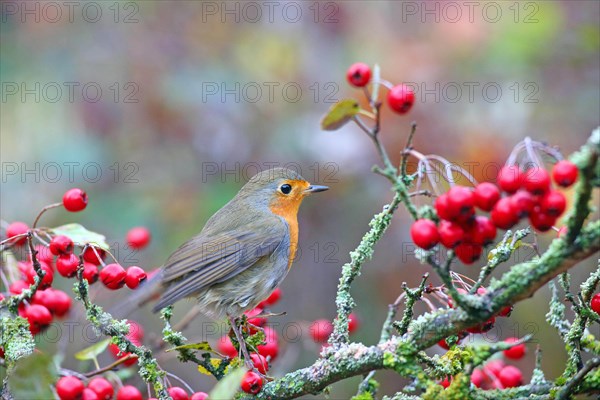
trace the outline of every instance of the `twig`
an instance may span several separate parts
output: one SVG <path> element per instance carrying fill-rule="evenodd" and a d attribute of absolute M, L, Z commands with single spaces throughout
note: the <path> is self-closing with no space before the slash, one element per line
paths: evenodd
<path fill-rule="evenodd" d="M 85 377 L 88 378 L 95 376 L 114 369 L 121 364 L 132 359 L 137 358 L 137 356 L 133 354 L 129 354 L 126 356 L 122 357 L 105 367 L 84 374 Z"/>
<path fill-rule="evenodd" d="M 35 229 L 39 220 L 44 213 L 48 210 L 62 206 L 62 202 L 58 202 L 60 203 L 55 203 L 45 206 L 40 212 L 37 216 L 32 226 L 32 229 Z"/>
<path fill-rule="evenodd" d="M 574 388 L 581 382 L 590 371 L 600 366 L 600 358 L 596 357 L 586 362 L 582 369 L 580 369 L 574 377 L 569 381 L 565 385 L 562 389 L 557 396 L 557 400 L 566 399 L 574 392 Z"/>

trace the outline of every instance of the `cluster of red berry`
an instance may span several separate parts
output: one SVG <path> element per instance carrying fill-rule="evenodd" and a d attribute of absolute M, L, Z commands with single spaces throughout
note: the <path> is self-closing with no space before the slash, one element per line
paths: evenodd
<path fill-rule="evenodd" d="M 401 84 L 393 86 L 386 81 L 382 81 L 378 82 L 388 87 L 387 102 L 390 108 L 397 113 L 401 114 L 405 114 L 409 112 L 413 105 L 415 100 L 415 95 L 412 89 L 408 85 Z M 367 64 L 358 62 L 351 65 L 346 72 L 347 81 L 353 86 L 358 87 L 365 87 L 371 81 L 372 73 L 371 69 Z"/>
<path fill-rule="evenodd" d="M 281 289 L 277 287 L 268 298 L 259 303 L 257 307 L 245 313 L 246 316 L 250 334 L 256 333 L 256 327 L 260 327 L 263 331 L 265 335 L 265 339 L 264 343 L 256 348 L 257 352 L 251 352 L 250 355 L 253 365 L 261 373 L 265 375 L 269 368 L 269 363 L 274 361 L 279 352 L 278 335 L 276 331 L 269 326 L 265 326 L 267 319 L 260 316 L 264 310 L 278 302 L 281 297 Z M 333 331 L 333 326 L 330 320 L 322 319 L 318 319 L 310 324 L 309 332 L 312 339 L 318 343 L 322 343 L 326 342 L 329 336 Z M 242 390 L 248 393 L 257 394 L 262 389 L 263 381 L 262 377 L 258 374 L 252 371 L 247 371 L 243 379 L 241 385 Z M 225 335 L 218 339 L 216 346 L 217 350 L 222 354 L 230 358 L 234 358 L 238 356 L 238 350 L 233 344 L 229 335 Z M 349 316 L 349 330 L 352 334 L 358 327 L 358 320 L 354 313 Z"/>
<path fill-rule="evenodd" d="M 498 228 L 509 229 L 518 223 L 521 218 L 528 216 L 531 225 L 539 231 L 544 232 L 552 228 L 558 218 L 566 209 L 566 200 L 564 195 L 551 187 L 550 174 L 541 167 L 531 168 L 524 172 L 516 165 L 503 166 L 499 172 L 496 185 L 489 182 L 480 183 L 474 188 L 455 186 L 435 200 L 435 209 L 440 220 L 439 225 L 428 219 L 420 219 L 414 222 L 410 231 L 413 242 L 420 248 L 428 250 L 440 243 L 448 249 L 453 249 L 457 258 L 466 264 L 471 264 L 480 258 L 484 246 L 494 242 Z M 564 160 L 555 164 L 552 170 L 552 177 L 557 186 L 568 187 L 576 181 L 578 174 L 578 168 L 569 161 Z M 491 213 L 489 217 L 482 215 L 476 215 L 476 208 Z M 502 197 L 501 191 L 507 192 L 508 196 Z"/>
<path fill-rule="evenodd" d="M 255 308 L 245 313 L 246 316 L 250 334 L 256 333 L 258 328 L 263 330 L 265 337 L 263 344 L 256 346 L 256 352 L 250 353 L 251 360 L 256 370 L 262 374 L 266 374 L 269 368 L 269 363 L 273 361 L 277 356 L 279 352 L 278 335 L 276 331 L 270 327 L 265 326 L 267 319 L 260 316 L 265 309 L 277 303 L 281 297 L 281 289 L 277 287 L 268 298 L 264 300 Z M 253 371 L 247 371 L 242 380 L 241 385 L 241 389 L 245 392 L 253 394 L 257 394 L 262 390 L 263 382 L 262 376 Z M 223 335 L 217 342 L 216 347 L 219 352 L 230 358 L 234 358 L 238 356 L 238 351 L 232 342 L 229 335 Z"/>
<path fill-rule="evenodd" d="M 471 382 L 477 387 L 486 390 L 510 388 L 520 386 L 523 382 L 523 378 L 521 370 L 517 367 L 512 365 L 506 365 L 502 359 L 497 358 L 487 362 L 483 367 L 474 369 L 471 376 Z M 525 344 L 521 343 L 503 351 L 504 358 L 514 360 L 519 360 L 526 354 L 526 348 Z M 447 377 L 439 383 L 445 388 L 449 386 L 452 379 Z M 505 339 L 505 343 L 513 343 L 519 340 L 513 337 Z"/>
<path fill-rule="evenodd" d="M 56 391 L 59 396 L 60 400 L 112 400 L 115 389 L 109 381 L 101 377 L 94 378 L 89 381 L 86 388 L 83 382 L 78 378 L 74 376 L 67 376 L 60 379 L 56 385 Z M 205 400 L 209 395 L 204 392 L 197 392 L 189 396 L 183 388 L 174 386 L 168 389 L 170 396 L 175 400 Z M 141 346 L 143 341 L 144 333 L 142 326 L 134 321 L 128 320 L 129 331 L 126 336 L 131 342 L 137 346 Z M 120 388 L 117 392 L 116 400 L 142 400 L 142 394 L 135 386 L 127 385 Z M 117 359 L 127 358 L 122 362 L 126 366 L 132 366 L 137 360 L 137 356 L 131 354 L 127 352 L 121 352 L 117 345 L 111 343 L 108 347 L 110 352 Z"/>
<path fill-rule="evenodd" d="M 87 388 L 82 380 L 75 376 L 66 376 L 59 379 L 56 385 L 56 391 L 60 400 L 112 400 L 115 393 L 115 388 L 108 380 L 102 377 L 97 377 L 92 379 L 87 382 Z M 208 394 L 204 392 L 197 392 L 190 395 L 181 387 L 173 386 L 166 389 L 173 400 L 207 400 Z M 117 389 L 116 400 L 143 400 L 141 392 L 135 387 L 128 384 Z M 152 398 L 148 400 L 157 400 Z"/>
<path fill-rule="evenodd" d="M 502 359 L 497 358 L 487 362 L 483 367 L 474 369 L 471 375 L 471 383 L 477 387 L 484 390 L 512 388 L 523 385 L 523 374 L 520 369 L 512 365 L 506 365 Z M 525 344 L 520 344 L 510 349 L 504 351 L 504 356 L 508 358 L 517 359 L 522 357 L 525 353 Z M 446 377 L 440 383 L 445 389 L 449 386 L 453 379 Z"/>
<path fill-rule="evenodd" d="M 41 233 L 50 239 L 49 244 L 42 240 L 39 235 L 33 235 L 41 242 L 34 246 L 37 261 L 45 274 L 31 299 L 20 304 L 18 310 L 19 314 L 29 322 L 31 334 L 39 334 L 52 323 L 54 317 L 63 317 L 69 312 L 72 302 L 71 297 L 64 291 L 52 288 L 56 270 L 62 277 L 71 278 L 75 276 L 80 264 L 80 258 L 73 253 L 78 246 L 82 249 L 81 256 L 83 260 L 83 278 L 91 284 L 100 279 L 109 289 L 117 289 L 125 285 L 132 289 L 136 288 L 146 277 L 145 271 L 137 266 L 133 266 L 126 269 L 115 263 L 106 265 L 103 261 L 107 253 L 102 249 L 88 245 L 78 245 L 68 236 L 52 233 L 46 230 L 30 229 L 28 225 L 22 222 L 13 222 L 6 228 L 7 244 L 20 247 L 25 245 L 30 231 Z M 20 278 L 9 284 L 8 295 L 19 295 L 33 284 L 37 276 L 32 259 L 32 255 L 28 252 L 27 259 L 17 262 Z M 78 212 L 86 208 L 88 200 L 87 194 L 82 189 L 74 188 L 67 191 L 63 197 L 62 205 L 67 211 Z M 126 240 L 131 248 L 140 249 L 146 246 L 150 240 L 150 233 L 145 227 L 135 227 L 128 232 Z M 0 293 L 0 300 L 4 299 L 4 295 Z"/>
<path fill-rule="evenodd" d="M 487 321 L 473 326 L 458 334 L 458 339 L 456 344 L 460 344 L 461 341 L 470 334 L 479 334 L 487 332 L 493 328 L 496 321 L 496 316 L 492 316 Z M 513 308 L 512 306 L 506 306 L 496 315 L 499 317 L 509 317 L 512 312 Z M 449 350 L 449 345 L 444 338 L 437 343 L 444 349 Z M 479 287 L 475 294 L 479 296 L 483 295 L 488 291 L 483 287 Z M 467 289 L 461 288 L 456 288 L 457 292 L 462 295 L 467 294 Z M 447 302 L 448 307 L 453 308 L 454 306 L 451 298 L 449 296 Z"/>

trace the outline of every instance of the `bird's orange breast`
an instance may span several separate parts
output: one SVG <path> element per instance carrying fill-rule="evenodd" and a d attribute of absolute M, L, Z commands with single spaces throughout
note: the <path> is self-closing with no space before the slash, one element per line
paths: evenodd
<path fill-rule="evenodd" d="M 293 198 L 280 198 L 282 199 L 277 199 L 271 203 L 269 208 L 273 214 L 283 217 L 287 223 L 289 228 L 290 242 L 288 266 L 288 270 L 291 267 L 297 251 L 298 239 L 298 227 L 297 214 L 302 198 L 295 199 Z"/>

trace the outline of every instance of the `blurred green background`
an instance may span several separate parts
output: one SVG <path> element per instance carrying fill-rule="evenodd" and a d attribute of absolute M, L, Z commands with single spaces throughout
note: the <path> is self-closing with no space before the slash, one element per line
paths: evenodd
<path fill-rule="evenodd" d="M 3 221 L 21 220 L 31 223 L 41 206 L 58 201 L 68 187 L 84 188 L 91 198 L 88 208 L 78 215 L 56 210 L 43 217 L 43 225 L 52 226 L 74 221 L 107 235 L 123 265 L 139 264 L 148 270 L 158 267 L 177 246 L 200 230 L 210 215 L 228 201 L 255 171 L 272 166 L 293 166 L 310 181 L 331 186 L 331 190 L 307 200 L 300 211 L 300 255 L 282 287 L 283 299 L 274 309 L 288 314 L 271 320 L 276 329 L 288 336 L 272 369 L 274 376 L 312 363 L 319 349 L 307 339 L 306 321 L 335 316 L 334 296 L 341 266 L 367 229 L 368 220 L 392 197 L 387 182 L 369 171 L 378 158 L 368 138 L 353 125 L 334 132 L 321 132 L 318 122 L 334 101 L 363 94 L 345 83 L 345 69 L 356 60 L 381 66 L 382 76 L 394 83 L 409 82 L 417 89 L 417 101 L 409 116 L 399 116 L 384 110 L 381 136 L 396 163 L 413 119 L 419 125 L 414 147 L 422 152 L 438 154 L 472 171 L 478 180 L 493 180 L 495 168 L 505 160 L 512 147 L 526 136 L 558 146 L 565 155 L 578 148 L 599 123 L 600 95 L 600 3 L 593 1 L 498 2 L 451 2 L 356 1 L 346 2 L 251 2 L 151 1 L 135 2 L 74 2 L 72 8 L 61 3 L 1 1 L 0 78 L 3 87 L 0 112 L 2 180 L 0 216 Z M 366 343 L 376 343 L 388 305 L 399 295 L 403 280 L 414 286 L 429 268 L 415 261 L 408 234 L 409 218 L 402 209 L 353 288 L 362 325 L 353 338 Z M 557 334 L 544 322 L 549 293 L 547 287 L 522 303 L 487 336 L 492 339 L 532 333 L 544 352 L 543 365 L 549 379 L 561 373 L 566 353 Z M 80 321 L 71 336 L 64 321 L 54 328 L 59 333 L 40 340 L 46 351 L 64 353 L 64 368 L 89 369 L 71 356 L 94 340 L 77 306 L 67 321 Z M 188 365 L 179 364 L 170 353 L 159 355 L 159 364 L 187 381 L 196 390 L 209 390 L 215 383 Z M 154 238 L 147 251 L 133 252 L 123 244 L 126 231 L 137 224 L 150 227 Z M 184 332 L 190 341 L 215 340 L 222 330 L 201 317 Z M 96 284 L 93 297 L 101 306 L 117 307 L 127 301 L 128 289 L 113 293 Z M 148 310 L 139 310 L 131 317 L 144 323 L 149 343 L 160 334 L 161 324 Z M 356 391 L 357 378 L 332 386 L 331 398 L 347 398 Z M 391 373 L 381 372 L 382 393 L 392 393 L 406 384 Z M 580 282 L 596 265 L 591 259 L 574 270 L 573 284 Z M 534 342 L 526 358 L 516 363 L 529 378 L 534 362 Z M 476 278 L 479 268 L 457 265 L 456 270 Z M 540 247 L 544 250 L 554 233 L 539 236 Z M 533 255 L 525 249 L 514 256 L 514 263 Z M 178 318 L 191 306 L 182 301 L 175 311 Z M 305 330 L 299 339 L 289 327 L 297 323 Z M 71 282 L 57 278 L 57 286 L 69 291 Z M 103 365 L 112 361 L 109 354 L 100 357 Z M 508 262 L 495 275 L 510 267 Z"/>

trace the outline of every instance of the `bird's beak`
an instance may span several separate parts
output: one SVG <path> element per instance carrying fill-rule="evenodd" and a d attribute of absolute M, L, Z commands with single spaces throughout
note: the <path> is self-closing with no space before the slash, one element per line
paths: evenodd
<path fill-rule="evenodd" d="M 304 191 L 304 193 L 308 194 L 325 191 L 329 189 L 330 188 L 326 186 L 316 185 L 311 185 L 309 186 Z"/>

